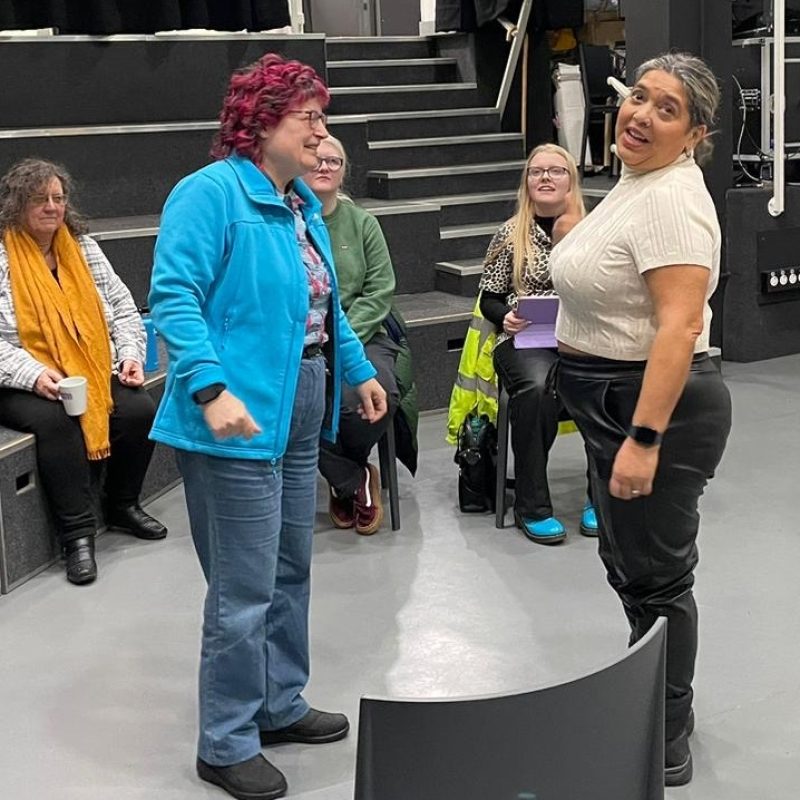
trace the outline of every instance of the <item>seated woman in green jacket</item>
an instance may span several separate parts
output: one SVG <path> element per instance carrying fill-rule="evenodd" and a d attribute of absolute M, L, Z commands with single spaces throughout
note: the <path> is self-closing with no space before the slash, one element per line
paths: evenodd
<path fill-rule="evenodd" d="M 385 432 L 398 406 L 399 393 L 395 372 L 395 363 L 399 348 L 386 332 L 383 323 L 390 314 L 395 287 L 395 276 L 386 242 L 376 218 L 340 193 L 346 169 L 346 154 L 340 141 L 330 136 L 321 142 L 317 150 L 318 164 L 316 170 L 303 177 L 305 181 L 323 203 L 323 218 L 330 235 L 342 306 L 350 325 L 365 347 L 367 357 L 377 371 L 377 379 L 386 391 L 389 411 L 379 422 L 371 423 L 362 417 L 357 393 L 347 385 L 343 386 L 339 434 L 334 444 L 322 440 L 318 467 L 330 486 L 329 515 L 337 528 L 354 528 L 358 534 L 369 535 L 379 530 L 383 517 L 378 469 L 368 462 L 369 453 Z"/>

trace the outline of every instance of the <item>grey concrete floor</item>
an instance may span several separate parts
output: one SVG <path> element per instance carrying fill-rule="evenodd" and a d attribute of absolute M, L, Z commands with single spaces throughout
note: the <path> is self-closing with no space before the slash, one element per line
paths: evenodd
<path fill-rule="evenodd" d="M 435 697 L 511 691 L 574 677 L 621 655 L 627 643 L 624 618 L 596 556 L 596 542 L 576 534 L 584 487 L 583 455 L 577 434 L 558 438 L 549 469 L 555 507 L 571 533 L 564 546 L 548 548 L 529 543 L 515 529 L 495 530 L 492 517 L 459 515 L 455 500 L 456 475 L 451 448 L 443 443 L 444 415 L 423 417 L 421 469 L 416 480 L 401 472 L 402 531 L 365 538 L 332 529 L 321 510 L 315 540 L 312 616 L 312 678 L 306 697 L 320 708 L 346 711 L 356 723 L 359 697 L 364 694 Z M 183 800 L 226 796 L 194 777 L 195 693 L 203 581 L 191 547 L 181 490 L 177 488 L 149 508 L 171 528 L 167 541 L 147 544 L 113 532 L 99 539 L 100 579 L 90 588 L 71 587 L 57 565 L 0 600 L 0 797 L 4 800 Z M 734 428 L 724 461 L 702 504 L 701 563 L 696 578 L 702 633 L 696 683 L 695 779 L 689 787 L 666 791 L 669 800 L 791 800 L 800 793 L 800 617 L 797 613 L 800 518 L 794 504 L 800 460 L 800 356 L 747 365 L 723 365 L 734 399 Z M 287 774 L 291 796 L 308 800 L 351 800 L 356 737 L 341 742 L 323 747 L 286 745 L 270 749 L 269 756 Z"/>

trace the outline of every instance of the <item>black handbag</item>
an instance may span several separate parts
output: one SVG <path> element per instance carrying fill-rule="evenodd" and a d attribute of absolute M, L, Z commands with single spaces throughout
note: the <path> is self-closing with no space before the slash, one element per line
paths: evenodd
<path fill-rule="evenodd" d="M 458 487 L 459 509 L 466 513 L 475 513 L 495 510 L 495 487 L 497 464 L 497 429 L 486 414 L 480 415 L 473 412 L 467 416 L 459 429 L 456 454 L 454 459 L 459 468 Z"/>

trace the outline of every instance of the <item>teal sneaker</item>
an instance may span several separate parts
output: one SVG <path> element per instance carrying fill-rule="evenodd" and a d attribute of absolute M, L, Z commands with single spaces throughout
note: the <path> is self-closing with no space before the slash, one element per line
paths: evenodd
<path fill-rule="evenodd" d="M 599 536 L 599 528 L 595 508 L 591 503 L 587 502 L 583 509 L 580 524 L 580 533 L 585 536 L 590 537 L 595 537 Z"/>
<path fill-rule="evenodd" d="M 566 537 L 566 532 L 564 527 L 561 522 L 554 517 L 549 517 L 542 520 L 537 520 L 516 516 L 517 525 L 529 539 L 537 543 L 544 544 L 556 544 L 562 542 Z"/>

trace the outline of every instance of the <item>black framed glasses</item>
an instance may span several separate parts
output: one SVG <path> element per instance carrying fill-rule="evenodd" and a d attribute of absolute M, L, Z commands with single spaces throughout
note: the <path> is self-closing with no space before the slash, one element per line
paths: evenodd
<path fill-rule="evenodd" d="M 569 171 L 566 167 L 560 166 L 553 166 L 548 168 L 532 167 L 527 168 L 527 177 L 536 180 L 540 180 L 546 176 L 554 180 L 562 179 L 568 175 Z"/>
<path fill-rule="evenodd" d="M 312 128 L 320 122 L 323 126 L 327 126 L 328 117 L 326 114 L 313 110 L 292 110 L 285 113 L 304 117 Z"/>
<path fill-rule="evenodd" d="M 337 156 L 333 156 L 329 157 L 318 157 L 317 165 L 314 171 L 320 171 L 325 165 L 330 172 L 338 172 L 343 167 L 344 159 Z"/>

